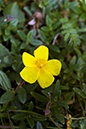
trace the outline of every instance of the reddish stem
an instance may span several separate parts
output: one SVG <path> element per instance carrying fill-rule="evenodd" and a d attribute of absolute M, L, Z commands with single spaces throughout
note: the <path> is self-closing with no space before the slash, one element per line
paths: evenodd
<path fill-rule="evenodd" d="M 16 88 L 15 92 L 17 92 L 20 87 L 26 82 L 24 81 Z"/>

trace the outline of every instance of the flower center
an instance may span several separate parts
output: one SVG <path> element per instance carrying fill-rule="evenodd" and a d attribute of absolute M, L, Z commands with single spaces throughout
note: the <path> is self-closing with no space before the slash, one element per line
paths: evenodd
<path fill-rule="evenodd" d="M 41 68 L 46 65 L 47 61 L 44 59 L 39 59 L 36 61 L 36 65 L 40 68 Z"/>

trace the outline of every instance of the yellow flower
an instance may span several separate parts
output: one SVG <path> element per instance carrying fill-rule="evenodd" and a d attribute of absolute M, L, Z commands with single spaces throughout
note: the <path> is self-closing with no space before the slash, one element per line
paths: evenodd
<path fill-rule="evenodd" d="M 25 66 L 21 72 L 20 71 L 20 75 L 22 78 L 23 79 L 27 82 L 31 84 L 35 82 L 37 81 L 35 80 L 37 80 L 39 84 L 42 88 L 46 88 L 50 86 L 54 81 L 54 79 L 53 75 L 57 76 L 60 73 L 61 67 L 62 66 L 60 61 L 56 59 L 52 59 L 48 61 L 49 51 L 47 47 L 43 45 L 39 46 L 34 52 L 34 56 L 33 56 L 26 52 L 23 53 L 22 59 Z"/>
<path fill-rule="evenodd" d="M 72 129 L 71 125 L 72 123 L 72 119 L 70 119 L 71 117 L 71 115 L 69 114 L 66 116 L 70 118 L 69 119 L 67 122 L 67 129 Z"/>

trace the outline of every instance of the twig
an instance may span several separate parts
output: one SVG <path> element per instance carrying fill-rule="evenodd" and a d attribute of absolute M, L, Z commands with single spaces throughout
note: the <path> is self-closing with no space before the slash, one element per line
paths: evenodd
<path fill-rule="evenodd" d="M 15 92 L 17 92 L 20 87 L 26 82 L 24 81 L 16 88 Z"/>
<path fill-rule="evenodd" d="M 11 129 L 11 126 L 6 126 L 0 125 L 0 128 L 3 129 L 1 128 Z M 14 126 L 15 129 L 19 128 L 20 127 Z"/>
<path fill-rule="evenodd" d="M 57 38 L 60 34 L 59 32 L 54 38 L 52 45 L 56 45 L 55 44 Z"/>
<path fill-rule="evenodd" d="M 44 112 L 45 112 L 45 117 L 47 117 L 60 129 L 60 128 L 56 122 L 55 122 L 51 116 L 50 108 L 51 100 L 51 95 L 49 91 L 48 93 L 49 97 L 49 101 L 46 105 L 46 108 Z"/>

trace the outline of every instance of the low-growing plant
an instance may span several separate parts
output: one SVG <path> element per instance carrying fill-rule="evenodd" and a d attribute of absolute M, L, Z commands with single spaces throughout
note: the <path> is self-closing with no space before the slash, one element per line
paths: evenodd
<path fill-rule="evenodd" d="M 85 79 L 86 71 L 86 0 L 22 0 L 24 1 L 19 0 L 13 1 L 9 0 L 0 0 L 0 128 L 8 129 L 60 129 L 86 129 L 86 116 L 85 118 L 86 110 L 86 77 Z"/>

